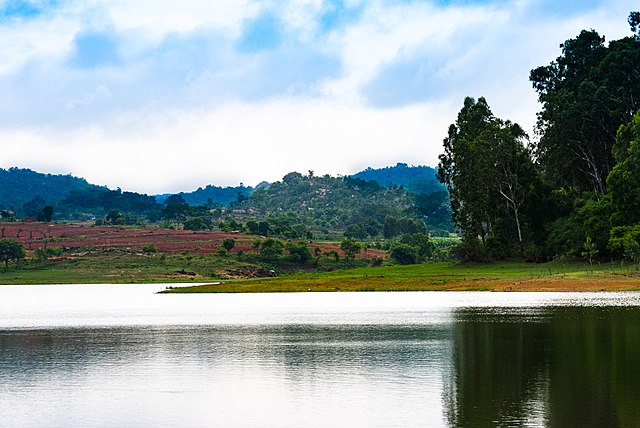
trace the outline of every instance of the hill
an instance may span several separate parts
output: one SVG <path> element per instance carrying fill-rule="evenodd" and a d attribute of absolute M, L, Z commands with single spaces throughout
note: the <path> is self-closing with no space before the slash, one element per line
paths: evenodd
<path fill-rule="evenodd" d="M 21 215 L 31 215 L 28 204 L 37 198 L 41 198 L 43 204 L 58 205 L 71 191 L 82 191 L 90 189 L 102 189 L 89 183 L 85 179 L 67 175 L 56 175 L 39 173 L 29 169 L 10 168 L 6 169 L 0 169 L 0 208 L 12 210 Z M 25 213 L 25 204 L 27 209 Z"/>
<path fill-rule="evenodd" d="M 293 172 L 284 176 L 282 181 L 273 183 L 269 186 L 260 186 L 245 200 L 233 206 L 259 218 L 287 217 L 289 221 L 296 222 L 318 230 L 343 230 L 352 225 L 360 225 L 368 236 L 378 236 L 389 218 L 399 218 L 414 217 L 414 201 L 410 194 L 399 188 L 387 189 L 372 181 L 367 182 L 358 178 L 346 177 L 303 175 L 297 172 Z"/>
<path fill-rule="evenodd" d="M 192 192 L 181 192 L 177 194 L 182 196 L 185 202 L 192 206 L 206 206 L 210 207 L 218 205 L 227 206 L 233 202 L 237 201 L 241 194 L 240 198 L 248 196 L 252 193 L 253 189 L 240 184 L 240 186 L 232 187 L 221 187 L 213 185 L 208 185 L 203 188 L 201 187 Z M 156 195 L 157 202 L 162 204 L 171 194 Z"/>
<path fill-rule="evenodd" d="M 444 186 L 436 179 L 436 169 L 426 166 L 409 166 L 405 163 L 398 163 L 394 166 L 377 169 L 368 168 L 362 171 L 352 175 L 352 177 L 368 181 L 375 181 L 382 186 L 389 188 L 394 186 L 401 187 L 412 193 L 419 194 L 428 194 L 439 191 L 444 190 Z"/>
<path fill-rule="evenodd" d="M 104 216 L 111 210 L 117 210 L 127 214 L 146 217 L 155 216 L 161 207 L 157 205 L 153 197 L 132 192 L 124 192 L 119 189 L 111 190 L 106 187 L 90 184 L 85 179 L 67 175 L 57 175 L 40 173 L 28 169 L 10 168 L 6 170 L 0 168 L 0 209 L 14 211 L 19 218 L 30 217 L 36 217 L 45 205 L 52 205 L 54 209 L 54 219 L 84 219 Z"/>

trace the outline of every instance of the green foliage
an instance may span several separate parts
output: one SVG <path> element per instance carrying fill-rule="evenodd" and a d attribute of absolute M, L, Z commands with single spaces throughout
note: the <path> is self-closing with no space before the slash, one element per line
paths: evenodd
<path fill-rule="evenodd" d="M 266 261 L 272 262 L 277 260 L 283 255 L 285 244 L 280 240 L 272 238 L 268 238 L 263 240 L 260 247 L 260 256 Z"/>
<path fill-rule="evenodd" d="M 301 265 L 305 263 L 312 258 L 310 250 L 305 242 L 290 242 L 286 244 L 286 250 L 288 254 L 288 259 L 293 262 Z"/>
<path fill-rule="evenodd" d="M 264 236 L 280 236 L 292 239 L 309 238 L 307 231 L 313 228 L 324 230 L 345 230 L 351 225 L 362 225 L 369 237 L 380 234 L 380 225 L 388 215 L 402 217 L 413 211 L 413 202 L 411 196 L 401 189 L 386 189 L 374 182 L 369 182 L 356 178 L 306 175 L 294 172 L 286 175 L 281 182 L 276 182 L 267 187 L 259 187 L 237 207 L 253 213 L 257 219 L 247 225 L 250 232 Z M 349 229 L 361 236 L 364 234 L 359 226 Z M 258 223 L 258 219 L 268 222 L 268 226 Z"/>
<path fill-rule="evenodd" d="M 632 32 L 636 33 L 636 38 L 640 38 L 640 12 L 636 11 L 634 11 L 629 13 L 628 22 L 631 28 Z"/>
<path fill-rule="evenodd" d="M 482 247 L 495 241 L 495 247 L 510 248 L 514 241 L 518 243 L 520 256 L 524 251 L 524 242 L 527 231 L 533 229 L 527 221 L 534 217 L 527 209 L 532 190 L 539 187 L 539 178 L 529 152 L 524 143 L 528 138 L 520 126 L 495 117 L 484 98 L 475 99 L 467 97 L 455 123 L 450 126 L 448 134 L 444 141 L 444 153 L 439 157 L 438 178 L 448 187 L 454 222 L 467 238 L 463 246 L 466 250 L 462 252 L 475 258 L 488 256 L 487 249 L 482 250 L 476 249 L 476 237 L 480 238 Z M 498 256 L 505 259 L 512 251 L 506 251 Z"/>
<path fill-rule="evenodd" d="M 111 190 L 104 188 L 95 186 L 82 190 L 73 190 L 61 201 L 57 208 L 63 216 L 69 217 L 79 212 L 84 213 L 92 213 L 96 215 L 102 215 L 116 209 L 126 215 L 135 216 L 143 216 L 152 221 L 157 220 L 161 206 L 157 204 L 154 197 L 133 192 L 124 192 L 119 189 L 115 190 Z"/>
<path fill-rule="evenodd" d="M 341 242 L 340 246 L 341 250 L 345 253 L 345 257 L 350 260 L 353 260 L 358 253 L 360 253 L 363 247 L 362 244 L 352 239 L 346 239 Z"/>
<path fill-rule="evenodd" d="M 237 200 L 239 194 L 245 196 L 249 196 L 253 190 L 251 187 L 246 187 L 241 184 L 236 187 L 220 187 L 212 185 L 208 185 L 203 188 L 201 187 L 192 192 L 182 192 L 176 195 L 161 195 L 157 197 L 158 202 L 170 205 L 166 201 L 173 196 L 180 196 L 182 203 L 186 203 L 192 206 L 205 206 L 208 208 L 216 208 L 222 206 L 228 206 Z"/>
<path fill-rule="evenodd" d="M 447 190 L 441 190 L 428 194 L 419 194 L 415 195 L 415 210 L 423 219 L 425 223 L 430 230 L 444 230 L 447 237 L 449 232 L 454 230 L 451 220 L 451 207 L 449 198 L 449 194 Z"/>
<path fill-rule="evenodd" d="M 124 215 L 117 210 L 110 210 L 107 215 L 106 214 L 105 220 L 108 224 L 115 225 L 120 225 L 124 224 Z"/>
<path fill-rule="evenodd" d="M 231 238 L 225 238 L 223 241 L 222 246 L 229 251 L 231 251 L 235 246 L 235 239 Z"/>
<path fill-rule="evenodd" d="M 183 205 L 187 204 L 182 195 L 178 194 L 173 194 L 166 198 L 164 202 L 165 206 L 170 207 L 170 206 L 179 205 Z"/>
<path fill-rule="evenodd" d="M 405 163 L 397 163 L 396 165 L 379 169 L 368 168 L 365 170 L 353 175 L 352 177 L 368 181 L 375 181 L 381 186 L 388 188 L 394 187 L 402 187 L 411 193 L 420 194 L 428 194 L 442 190 L 442 185 L 436 180 L 436 170 L 427 166 L 409 166 Z"/>
<path fill-rule="evenodd" d="M 0 240 L 0 262 L 3 262 L 5 265 L 5 271 L 8 267 L 8 263 L 12 261 L 18 263 L 26 257 L 26 253 L 24 245 L 14 240 L 9 239 Z"/>
<path fill-rule="evenodd" d="M 208 229 L 210 225 L 208 226 L 206 221 L 201 217 L 190 217 L 183 222 L 183 226 L 185 230 L 191 230 L 196 231 Z"/>
<path fill-rule="evenodd" d="M 42 211 L 46 204 L 45 200 L 41 196 L 36 196 L 31 200 L 22 205 L 22 211 L 26 217 L 36 218 Z"/>
<path fill-rule="evenodd" d="M 50 205 L 45 205 L 40 213 L 38 213 L 38 220 L 41 221 L 47 222 L 51 222 L 53 217 L 54 211 L 53 207 Z"/>
<path fill-rule="evenodd" d="M 618 256 L 634 262 L 640 265 L 640 224 L 636 224 L 632 226 L 622 226 L 614 227 L 611 231 L 609 246 L 613 253 Z"/>
<path fill-rule="evenodd" d="M 149 254 L 158 252 L 154 243 L 149 243 L 151 244 L 145 245 L 142 249 L 143 253 Z"/>
<path fill-rule="evenodd" d="M 596 245 L 592 240 L 590 236 L 587 236 L 587 237 L 583 245 L 584 250 L 581 254 L 583 258 L 587 259 L 590 265 L 594 264 L 593 263 L 593 260 L 598 253 L 599 252 L 597 249 Z"/>
<path fill-rule="evenodd" d="M 592 193 L 576 199 L 574 204 L 574 208 L 570 215 L 558 218 L 548 228 L 547 252 L 554 257 L 561 255 L 580 257 L 585 241 L 589 238 L 597 250 L 599 254 L 605 256 L 609 254 L 608 248 L 611 212 L 612 214 L 610 198 L 606 196 L 602 196 L 597 193 Z"/>
<path fill-rule="evenodd" d="M 398 263 L 403 265 L 414 264 L 418 263 L 419 257 L 417 248 L 413 246 L 402 243 L 397 243 L 392 246 L 390 254 L 391 258 L 395 260 Z"/>
<path fill-rule="evenodd" d="M 364 225 L 360 223 L 355 223 L 357 224 L 352 224 L 348 226 L 344 233 L 344 236 L 350 238 L 365 240 L 369 235 L 365 229 Z"/>
<path fill-rule="evenodd" d="M 426 233 L 426 227 L 422 221 L 418 219 L 407 217 L 398 217 L 388 216 L 385 220 L 383 227 L 383 236 L 386 238 L 392 238 L 403 234 Z"/>
<path fill-rule="evenodd" d="M 0 203 L 12 211 L 21 210 L 24 204 L 28 203 L 37 197 L 45 198 L 50 203 L 56 205 L 62 201 L 69 192 L 99 187 L 90 185 L 86 180 L 68 175 L 60 175 L 42 174 L 28 169 L 10 168 L 6 170 L 0 168 Z M 36 212 L 32 212 L 30 216 L 35 217 L 44 204 Z M 23 211 L 18 214 L 25 214 Z"/>
<path fill-rule="evenodd" d="M 640 109 L 628 124 L 621 126 L 617 134 L 617 147 L 619 151 L 616 156 L 619 162 L 613 169 L 607 179 L 607 184 L 611 198 L 613 213 L 612 222 L 617 225 L 627 225 L 640 222 Z"/>
<path fill-rule="evenodd" d="M 408 245 L 416 249 L 417 261 L 424 261 L 432 256 L 434 251 L 434 245 L 431 240 L 427 234 L 418 232 L 419 233 L 407 234 L 403 235 L 399 241 L 403 244 Z"/>
<path fill-rule="evenodd" d="M 477 236 L 469 235 L 464 235 L 462 239 L 457 244 L 455 248 L 456 258 L 464 261 L 481 262 L 488 262 L 491 258 L 487 248 L 480 240 Z"/>
<path fill-rule="evenodd" d="M 604 39 L 597 32 L 584 30 L 574 39 L 570 39 L 562 44 L 562 54 L 548 66 L 539 67 L 531 72 L 530 79 L 538 94 L 543 107 L 538 116 L 537 127 L 541 137 L 537 147 L 537 155 L 546 177 L 558 186 L 574 187 L 582 191 L 606 192 L 606 178 L 614 164 L 614 157 L 612 153 L 617 129 L 631 119 L 631 115 L 640 108 L 640 76 L 637 72 L 637 66 L 640 62 L 640 41 L 636 38 L 626 38 L 612 41 L 605 47 Z"/>
<path fill-rule="evenodd" d="M 325 251 L 325 256 L 331 258 L 337 263 L 340 261 L 340 257 L 339 253 L 335 250 L 331 250 L 326 252 Z"/>
<path fill-rule="evenodd" d="M 46 248 L 39 248 L 34 251 L 35 259 L 41 262 L 45 261 L 53 257 L 57 257 L 61 256 L 63 252 L 62 248 L 56 247 L 50 247 Z"/>

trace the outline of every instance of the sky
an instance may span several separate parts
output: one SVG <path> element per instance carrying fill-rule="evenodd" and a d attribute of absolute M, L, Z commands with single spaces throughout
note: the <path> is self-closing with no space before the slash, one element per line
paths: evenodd
<path fill-rule="evenodd" d="M 367 167 L 382 167 L 401 163 L 436 166 L 448 126 L 454 122 L 466 96 L 485 97 L 496 116 L 521 124 L 535 140 L 534 125 L 539 103 L 528 79 L 530 69 L 547 64 L 561 54 L 559 44 L 578 35 L 582 29 L 595 29 L 609 41 L 631 35 L 626 16 L 639 5 L 629 0 L 422 0 L 343 0 L 254 1 L 250 0 L 66 0 L 0 0 L 0 168 L 19 167 L 54 174 L 73 174 L 96 184 L 149 194 L 189 191 L 208 184 L 230 186 L 279 180 L 290 171 L 347 176 Z"/>

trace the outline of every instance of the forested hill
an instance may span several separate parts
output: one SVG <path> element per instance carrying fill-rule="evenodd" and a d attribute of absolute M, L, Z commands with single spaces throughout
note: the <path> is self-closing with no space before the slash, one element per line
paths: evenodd
<path fill-rule="evenodd" d="M 192 206 L 211 206 L 220 205 L 227 206 L 231 203 L 237 201 L 239 196 L 242 198 L 248 196 L 252 193 L 253 189 L 240 184 L 240 186 L 232 187 L 221 187 L 212 185 L 208 185 L 203 188 L 201 187 L 192 192 L 180 192 L 179 195 L 183 198 L 185 202 Z M 165 194 L 161 195 L 157 195 L 156 199 L 159 203 L 163 203 L 172 194 Z"/>
<path fill-rule="evenodd" d="M 387 189 L 372 181 L 365 181 L 358 178 L 346 177 L 303 175 L 294 171 L 286 175 L 281 181 L 273 183 L 269 186 L 260 186 L 245 200 L 235 206 L 262 218 L 287 214 L 294 217 L 297 221 L 308 226 L 324 229 L 341 229 L 354 224 L 359 224 L 369 228 L 372 236 L 378 234 L 387 217 L 415 216 L 413 197 L 400 189 Z"/>
<path fill-rule="evenodd" d="M 436 178 L 436 169 L 426 166 L 409 166 L 405 163 L 398 163 L 394 166 L 377 169 L 368 168 L 363 171 L 356 173 L 352 177 L 368 181 L 374 180 L 380 185 L 388 188 L 393 186 L 404 187 L 407 191 L 418 194 L 428 194 L 439 191 L 445 188 Z"/>
<path fill-rule="evenodd" d="M 23 215 L 23 206 L 37 197 L 41 198 L 48 204 L 56 205 L 72 191 L 85 190 L 99 187 L 89 184 L 84 178 L 79 178 L 69 175 L 56 175 L 39 173 L 29 169 L 9 168 L 8 170 L 0 169 L 0 205 L 5 209 L 14 210 Z"/>
<path fill-rule="evenodd" d="M 132 192 L 124 192 L 119 189 L 111 190 L 106 187 L 90 184 L 85 179 L 67 175 L 58 175 L 39 173 L 29 169 L 9 168 L 8 170 L 0 169 L 0 209 L 14 211 L 18 218 L 32 217 L 37 218 L 45 206 L 49 205 L 53 207 L 53 219 L 85 219 L 104 216 L 111 210 L 118 210 L 125 214 L 138 215 L 153 217 L 162 207 L 156 203 L 153 197 Z"/>

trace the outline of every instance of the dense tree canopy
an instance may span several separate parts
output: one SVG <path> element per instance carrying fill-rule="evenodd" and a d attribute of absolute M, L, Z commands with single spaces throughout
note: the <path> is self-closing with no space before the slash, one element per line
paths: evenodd
<path fill-rule="evenodd" d="M 489 238 L 500 241 L 500 245 L 507 246 L 515 240 L 519 245 L 520 252 L 524 252 L 524 234 L 526 201 L 531 188 L 536 184 L 537 176 L 528 150 L 525 145 L 527 136 L 519 125 L 495 117 L 484 98 L 474 99 L 469 97 L 465 100 L 456 122 L 450 126 L 448 135 L 444 142 L 444 152 L 440 157 L 438 177 L 449 189 L 454 224 L 464 233 L 465 239 L 472 241 L 478 237 L 482 240 L 482 245 L 486 245 Z"/>
<path fill-rule="evenodd" d="M 438 177 L 449 189 L 454 224 L 464 233 L 461 255 L 465 258 L 511 258 L 517 253 L 540 260 L 558 256 L 581 257 L 593 263 L 593 258 L 625 257 L 639 262 L 640 186 L 640 71 L 640 13 L 634 12 L 628 17 L 634 36 L 612 41 L 607 45 L 604 38 L 592 29 L 562 43 L 562 54 L 551 64 L 534 69 L 529 76 L 542 104 L 537 123 L 538 142 L 531 154 L 526 136 L 517 125 L 494 117 L 484 99 L 467 98 L 456 122 L 450 126 L 439 165 Z"/>
<path fill-rule="evenodd" d="M 536 68 L 531 73 L 530 78 L 542 104 L 542 110 L 538 115 L 537 127 L 540 137 L 536 153 L 545 176 L 558 186 L 574 187 L 581 191 L 606 192 L 606 178 L 614 165 L 613 148 L 617 129 L 623 124 L 628 122 L 640 105 L 640 41 L 636 36 L 613 41 L 607 46 L 604 38 L 595 31 L 584 30 L 576 38 L 565 41 L 562 45 L 562 54 L 549 65 Z"/>

